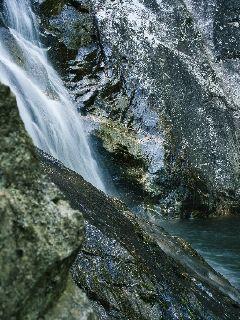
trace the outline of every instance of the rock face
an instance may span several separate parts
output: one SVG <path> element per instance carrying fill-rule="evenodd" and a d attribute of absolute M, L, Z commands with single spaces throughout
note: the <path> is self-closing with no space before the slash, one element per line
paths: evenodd
<path fill-rule="evenodd" d="M 134 0 L 128 1 L 94 0 L 90 1 L 70 1 L 53 12 L 53 16 L 45 18 L 43 29 L 50 33 L 69 61 L 68 70 L 65 64 L 65 77 L 82 113 L 96 116 L 100 123 L 96 132 L 106 150 L 112 155 L 115 162 L 120 158 L 118 154 L 125 155 L 125 163 L 118 162 L 122 176 L 141 188 L 161 206 L 163 212 L 175 214 L 193 212 L 204 214 L 225 214 L 235 212 L 239 209 L 239 156 L 239 94 L 237 89 L 240 75 L 238 56 L 239 8 L 238 1 L 213 0 L 200 2 L 195 0 L 155 1 Z M 75 22 L 75 27 L 70 27 L 61 32 L 61 22 L 70 26 Z M 45 1 L 44 6 L 50 5 L 51 1 Z"/>
<path fill-rule="evenodd" d="M 6 87 L 0 86 L 1 97 L 0 112 L 1 156 L 0 205 L 1 221 L 0 284 L 1 319 L 44 319 L 55 320 L 96 319 L 87 298 L 73 286 L 68 276 L 68 271 L 71 265 L 74 279 L 80 288 L 84 290 L 94 307 L 100 319 L 180 319 L 239 319 L 240 301 L 239 292 L 205 263 L 185 242 L 171 237 L 160 228 L 152 224 L 135 218 L 121 202 L 107 197 L 75 173 L 67 169 L 47 155 L 43 155 L 43 163 L 41 167 L 31 142 L 26 133 L 19 116 L 14 98 Z M 43 170 L 61 189 L 65 195 L 42 174 Z M 83 215 L 86 225 L 85 238 L 83 234 Z M 70 207 L 65 197 L 69 199 L 75 210 Z"/>
<path fill-rule="evenodd" d="M 26 133 L 18 112 L 15 99 L 10 93 L 10 89 L 0 85 L 0 211 L 1 221 L 0 226 L 0 243 L 1 247 L 0 254 L 0 318 L 4 320 L 11 319 L 47 319 L 51 320 L 58 319 L 93 319 L 93 312 L 84 294 L 73 285 L 69 278 L 69 269 L 75 258 L 82 242 L 84 232 L 83 228 L 84 224 L 81 213 L 72 209 L 58 188 L 51 183 L 42 173 L 32 142 Z"/>
<path fill-rule="evenodd" d="M 182 240 L 171 237 L 156 225 L 136 218 L 120 201 L 109 198 L 74 173 L 43 153 L 41 166 L 20 119 L 14 99 L 6 87 L 0 85 L 0 211 L 1 215 L 0 236 L 0 289 L 1 319 L 67 319 L 97 319 L 89 304 L 90 299 L 100 319 L 165 319 L 199 319 L 226 320 L 239 319 L 240 305 L 239 292 L 204 262 L 205 261 Z M 194 209 L 192 196 L 207 210 L 216 209 L 216 200 L 220 201 L 218 211 L 229 211 L 238 206 L 237 192 L 238 184 L 237 175 L 238 155 L 235 149 L 237 141 L 233 118 L 236 102 L 229 107 L 231 94 L 225 95 L 213 61 L 209 57 L 199 33 L 195 29 L 189 13 L 190 9 L 181 1 L 170 2 L 164 1 L 92 1 L 90 6 L 88 1 L 61 1 L 57 3 L 49 0 L 40 2 L 45 18 L 43 28 L 49 26 L 49 39 L 57 38 L 55 44 L 62 48 L 63 56 L 60 67 L 66 66 L 64 59 L 74 57 L 79 45 L 77 57 L 71 64 L 71 75 L 68 80 L 82 104 L 78 106 L 85 113 L 105 117 L 100 126 L 98 134 L 107 150 L 117 155 L 124 154 L 129 165 L 125 173 L 155 197 L 163 196 L 170 197 L 174 185 L 178 194 L 185 195 L 186 204 Z M 76 284 L 86 293 L 87 297 L 73 285 L 68 276 L 70 266 Z M 50 176 L 55 185 L 49 182 L 46 173 Z M 189 41 L 193 33 L 196 38 L 193 42 Z M 83 234 L 84 220 L 86 225 L 85 238 Z M 172 195 L 171 206 L 177 197 Z M 224 131 L 220 131 L 220 121 Z M 72 203 L 73 210 L 66 199 Z M 207 168 L 202 165 L 206 160 Z"/>
<path fill-rule="evenodd" d="M 87 223 L 86 230 L 86 238 L 72 269 L 73 276 L 77 285 L 87 293 L 98 313 L 100 319 L 134 319 L 138 320 L 147 319 L 217 319 L 239 319 L 240 302 L 240 293 L 211 268 L 204 261 L 188 244 L 165 233 L 163 229 L 151 223 L 136 218 L 119 200 L 109 198 L 86 182 L 80 177 L 57 162 L 43 155 L 43 166 L 46 172 L 61 189 L 71 202 L 72 206 L 81 210 Z M 227 297 L 227 293 L 232 298 Z"/>
<path fill-rule="evenodd" d="M 240 42 L 239 38 L 240 34 L 240 23 L 239 19 L 240 7 L 239 1 L 234 0 L 228 1 L 217 0 L 216 3 L 217 8 L 216 13 L 214 27 L 214 38 L 215 46 L 220 57 L 224 59 L 235 59 L 240 57 Z"/>

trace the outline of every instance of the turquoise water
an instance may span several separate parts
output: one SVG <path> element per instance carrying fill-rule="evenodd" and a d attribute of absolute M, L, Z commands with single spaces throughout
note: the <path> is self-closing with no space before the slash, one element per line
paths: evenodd
<path fill-rule="evenodd" d="M 224 218 L 205 219 L 183 220 L 165 220 L 160 223 L 170 234 L 183 238 L 189 242 L 205 259 L 213 268 L 227 278 L 231 283 L 231 284 L 240 289 L 240 217 L 222 217 Z"/>

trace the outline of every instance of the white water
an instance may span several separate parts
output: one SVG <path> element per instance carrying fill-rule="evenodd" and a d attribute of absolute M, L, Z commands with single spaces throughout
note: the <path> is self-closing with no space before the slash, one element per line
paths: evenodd
<path fill-rule="evenodd" d="M 24 122 L 26 128 L 36 146 L 59 160 L 66 166 L 82 175 L 86 180 L 100 189 L 104 191 L 104 187 L 99 175 L 97 165 L 92 156 L 80 117 L 76 111 L 74 106 L 60 78 L 49 62 L 47 56 L 47 52 L 40 43 L 39 34 L 39 28 L 36 17 L 31 8 L 31 4 L 29 0 L 4 0 L 4 22 L 8 26 L 9 34 L 0 30 L 0 81 L 9 86 L 16 96 L 20 114 Z"/>

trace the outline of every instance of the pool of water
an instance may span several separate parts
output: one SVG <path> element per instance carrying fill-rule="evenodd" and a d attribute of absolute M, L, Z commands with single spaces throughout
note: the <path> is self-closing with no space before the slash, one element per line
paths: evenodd
<path fill-rule="evenodd" d="M 161 221 L 161 224 L 171 235 L 178 236 L 186 240 L 191 244 L 193 248 L 197 250 L 213 268 L 227 278 L 231 283 L 231 284 L 240 289 L 240 217 L 224 217 L 220 218 L 185 220 L 167 220 Z"/>

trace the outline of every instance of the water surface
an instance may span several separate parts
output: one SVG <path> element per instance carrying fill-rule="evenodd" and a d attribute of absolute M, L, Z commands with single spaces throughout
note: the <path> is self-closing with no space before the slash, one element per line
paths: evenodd
<path fill-rule="evenodd" d="M 227 278 L 231 283 L 231 284 L 240 289 L 240 217 L 224 217 L 220 218 L 205 219 L 183 220 L 165 220 L 160 223 L 170 234 L 181 237 L 189 242 L 205 259 L 213 268 Z"/>

